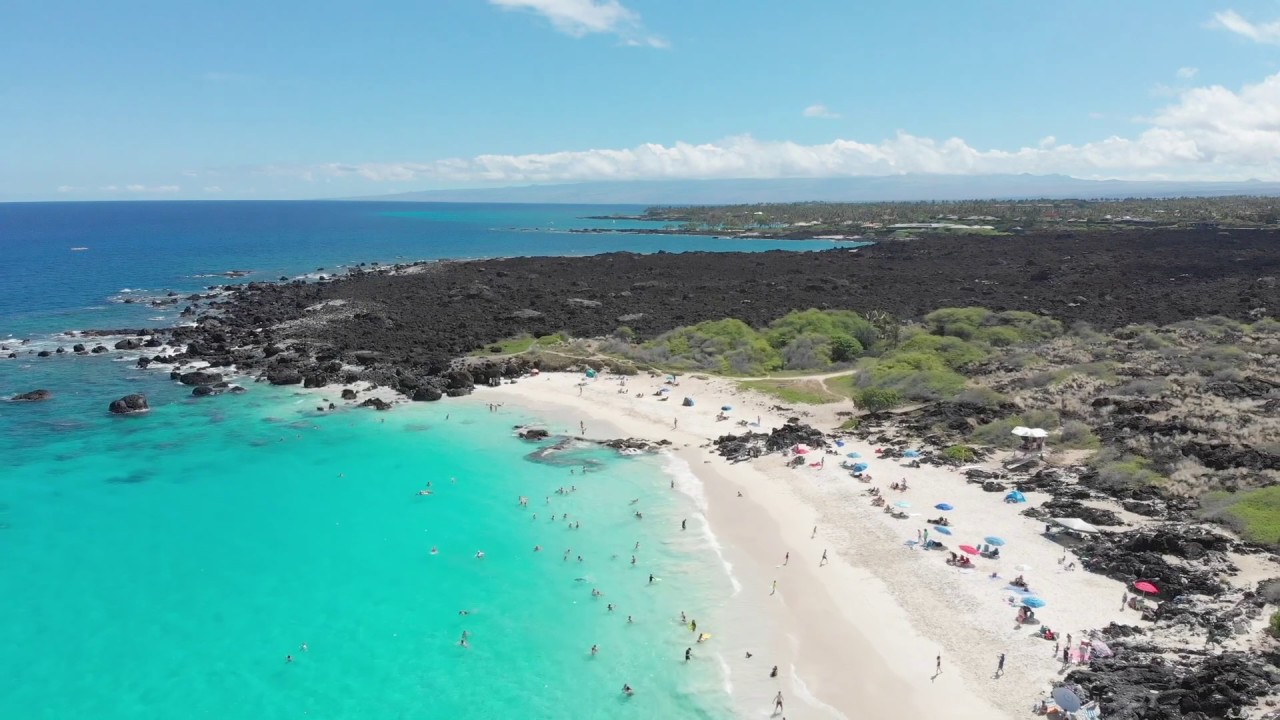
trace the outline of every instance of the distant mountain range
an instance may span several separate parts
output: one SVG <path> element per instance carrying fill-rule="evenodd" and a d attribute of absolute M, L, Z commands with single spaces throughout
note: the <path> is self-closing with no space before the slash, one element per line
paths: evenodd
<path fill-rule="evenodd" d="M 851 202 L 1057 198 L 1099 199 L 1247 195 L 1259 196 L 1280 195 L 1280 183 L 1255 181 L 1233 182 L 1088 180 L 1062 175 L 944 175 L 910 174 L 891 176 L 827 178 L 678 180 L 601 182 L 427 191 L 345 199 L 389 201 L 449 202 L 684 205 L 814 201 Z"/>

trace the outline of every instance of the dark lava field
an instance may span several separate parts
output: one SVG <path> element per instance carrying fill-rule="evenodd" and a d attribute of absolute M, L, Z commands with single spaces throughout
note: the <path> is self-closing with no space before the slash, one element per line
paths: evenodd
<path fill-rule="evenodd" d="M 378 352 L 383 360 L 425 369 L 442 367 L 449 359 L 519 333 L 544 334 L 565 331 L 576 337 L 602 336 L 625 324 L 644 339 L 678 326 L 731 316 L 759 326 L 794 309 L 833 308 L 886 312 L 911 320 L 943 306 L 975 306 L 1043 312 L 1066 322 L 1085 321 L 1103 329 L 1133 323 L 1167 323 L 1199 316 L 1221 315 L 1243 320 L 1280 311 L 1280 233 L 1259 231 L 1136 231 L 1126 233 L 943 237 L 888 241 L 858 249 L 815 252 L 608 254 L 586 257 L 517 258 L 424 264 L 407 273 L 366 271 L 326 283 L 248 284 L 223 311 L 220 324 L 224 330 L 262 328 L 305 315 L 303 308 L 328 300 L 362 301 L 355 316 L 331 321 L 320 339 L 311 331 L 302 333 L 342 354 L 360 350 Z"/>

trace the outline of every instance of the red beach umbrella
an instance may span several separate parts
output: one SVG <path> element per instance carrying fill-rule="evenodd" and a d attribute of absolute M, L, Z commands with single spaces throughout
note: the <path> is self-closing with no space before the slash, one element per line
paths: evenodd
<path fill-rule="evenodd" d="M 1157 594 L 1159 591 L 1157 587 L 1151 583 L 1146 581 L 1139 581 L 1134 583 L 1133 587 L 1137 590 L 1144 593 Z"/>
<path fill-rule="evenodd" d="M 978 555 L 979 551 L 976 547 L 969 545 L 962 545 L 958 547 L 961 551 L 970 555 Z"/>

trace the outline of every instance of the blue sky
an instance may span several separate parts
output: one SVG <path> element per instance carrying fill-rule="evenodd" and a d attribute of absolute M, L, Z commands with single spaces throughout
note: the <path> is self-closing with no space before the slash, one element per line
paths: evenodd
<path fill-rule="evenodd" d="M 219 3 L 0 1 L 0 200 L 125 198 L 301 198 L 361 195 L 435 188 L 613 179 L 875 175 L 903 172 L 1059 172 L 1085 177 L 1235 179 L 1280 177 L 1280 1 L 1141 0 L 1052 3 L 995 1 L 882 3 L 824 0 L 433 0 L 371 3 L 225 0 Z"/>

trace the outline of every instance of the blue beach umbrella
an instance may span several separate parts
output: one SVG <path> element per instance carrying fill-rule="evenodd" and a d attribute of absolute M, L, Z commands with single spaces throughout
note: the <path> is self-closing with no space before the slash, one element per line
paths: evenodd
<path fill-rule="evenodd" d="M 1045 601 L 1037 596 L 1027 596 L 1021 599 L 1021 604 L 1033 608 L 1041 608 L 1046 605 Z"/>
<path fill-rule="evenodd" d="M 935 504 L 935 508 L 940 510 L 947 511 L 953 510 L 955 508 L 951 504 L 947 503 L 940 503 L 936 505 Z"/>
<path fill-rule="evenodd" d="M 723 405 L 720 410 L 727 412 L 727 411 L 731 411 L 733 409 L 732 406 L 728 405 Z"/>
<path fill-rule="evenodd" d="M 914 458 L 919 457 L 920 453 L 914 450 L 908 450 L 903 453 L 903 457 Z"/>
<path fill-rule="evenodd" d="M 994 546 L 1002 546 L 1006 543 L 1002 538 L 995 536 L 988 536 L 983 539 L 987 543 Z"/>
<path fill-rule="evenodd" d="M 866 463 L 858 463 L 853 465 L 853 471 L 858 472 L 862 472 L 868 469 L 869 465 Z"/>
<path fill-rule="evenodd" d="M 834 444 L 838 447 L 844 447 L 845 444 L 843 440 L 836 440 Z"/>
<path fill-rule="evenodd" d="M 1017 503 L 1025 502 L 1026 500 L 1025 495 L 1021 492 L 1016 490 L 1009 493 L 1005 496 L 1005 500 Z"/>
<path fill-rule="evenodd" d="M 847 454 L 847 458 L 852 458 L 856 459 L 861 457 L 860 453 L 856 452 L 851 452 Z"/>
<path fill-rule="evenodd" d="M 1064 686 L 1061 686 L 1053 690 L 1052 695 L 1054 702 L 1064 711 L 1070 713 L 1078 711 L 1082 706 L 1080 698 L 1070 689 Z"/>
<path fill-rule="evenodd" d="M 935 525 L 933 527 L 935 531 L 944 535 L 953 535 L 950 529 L 944 526 Z"/>

